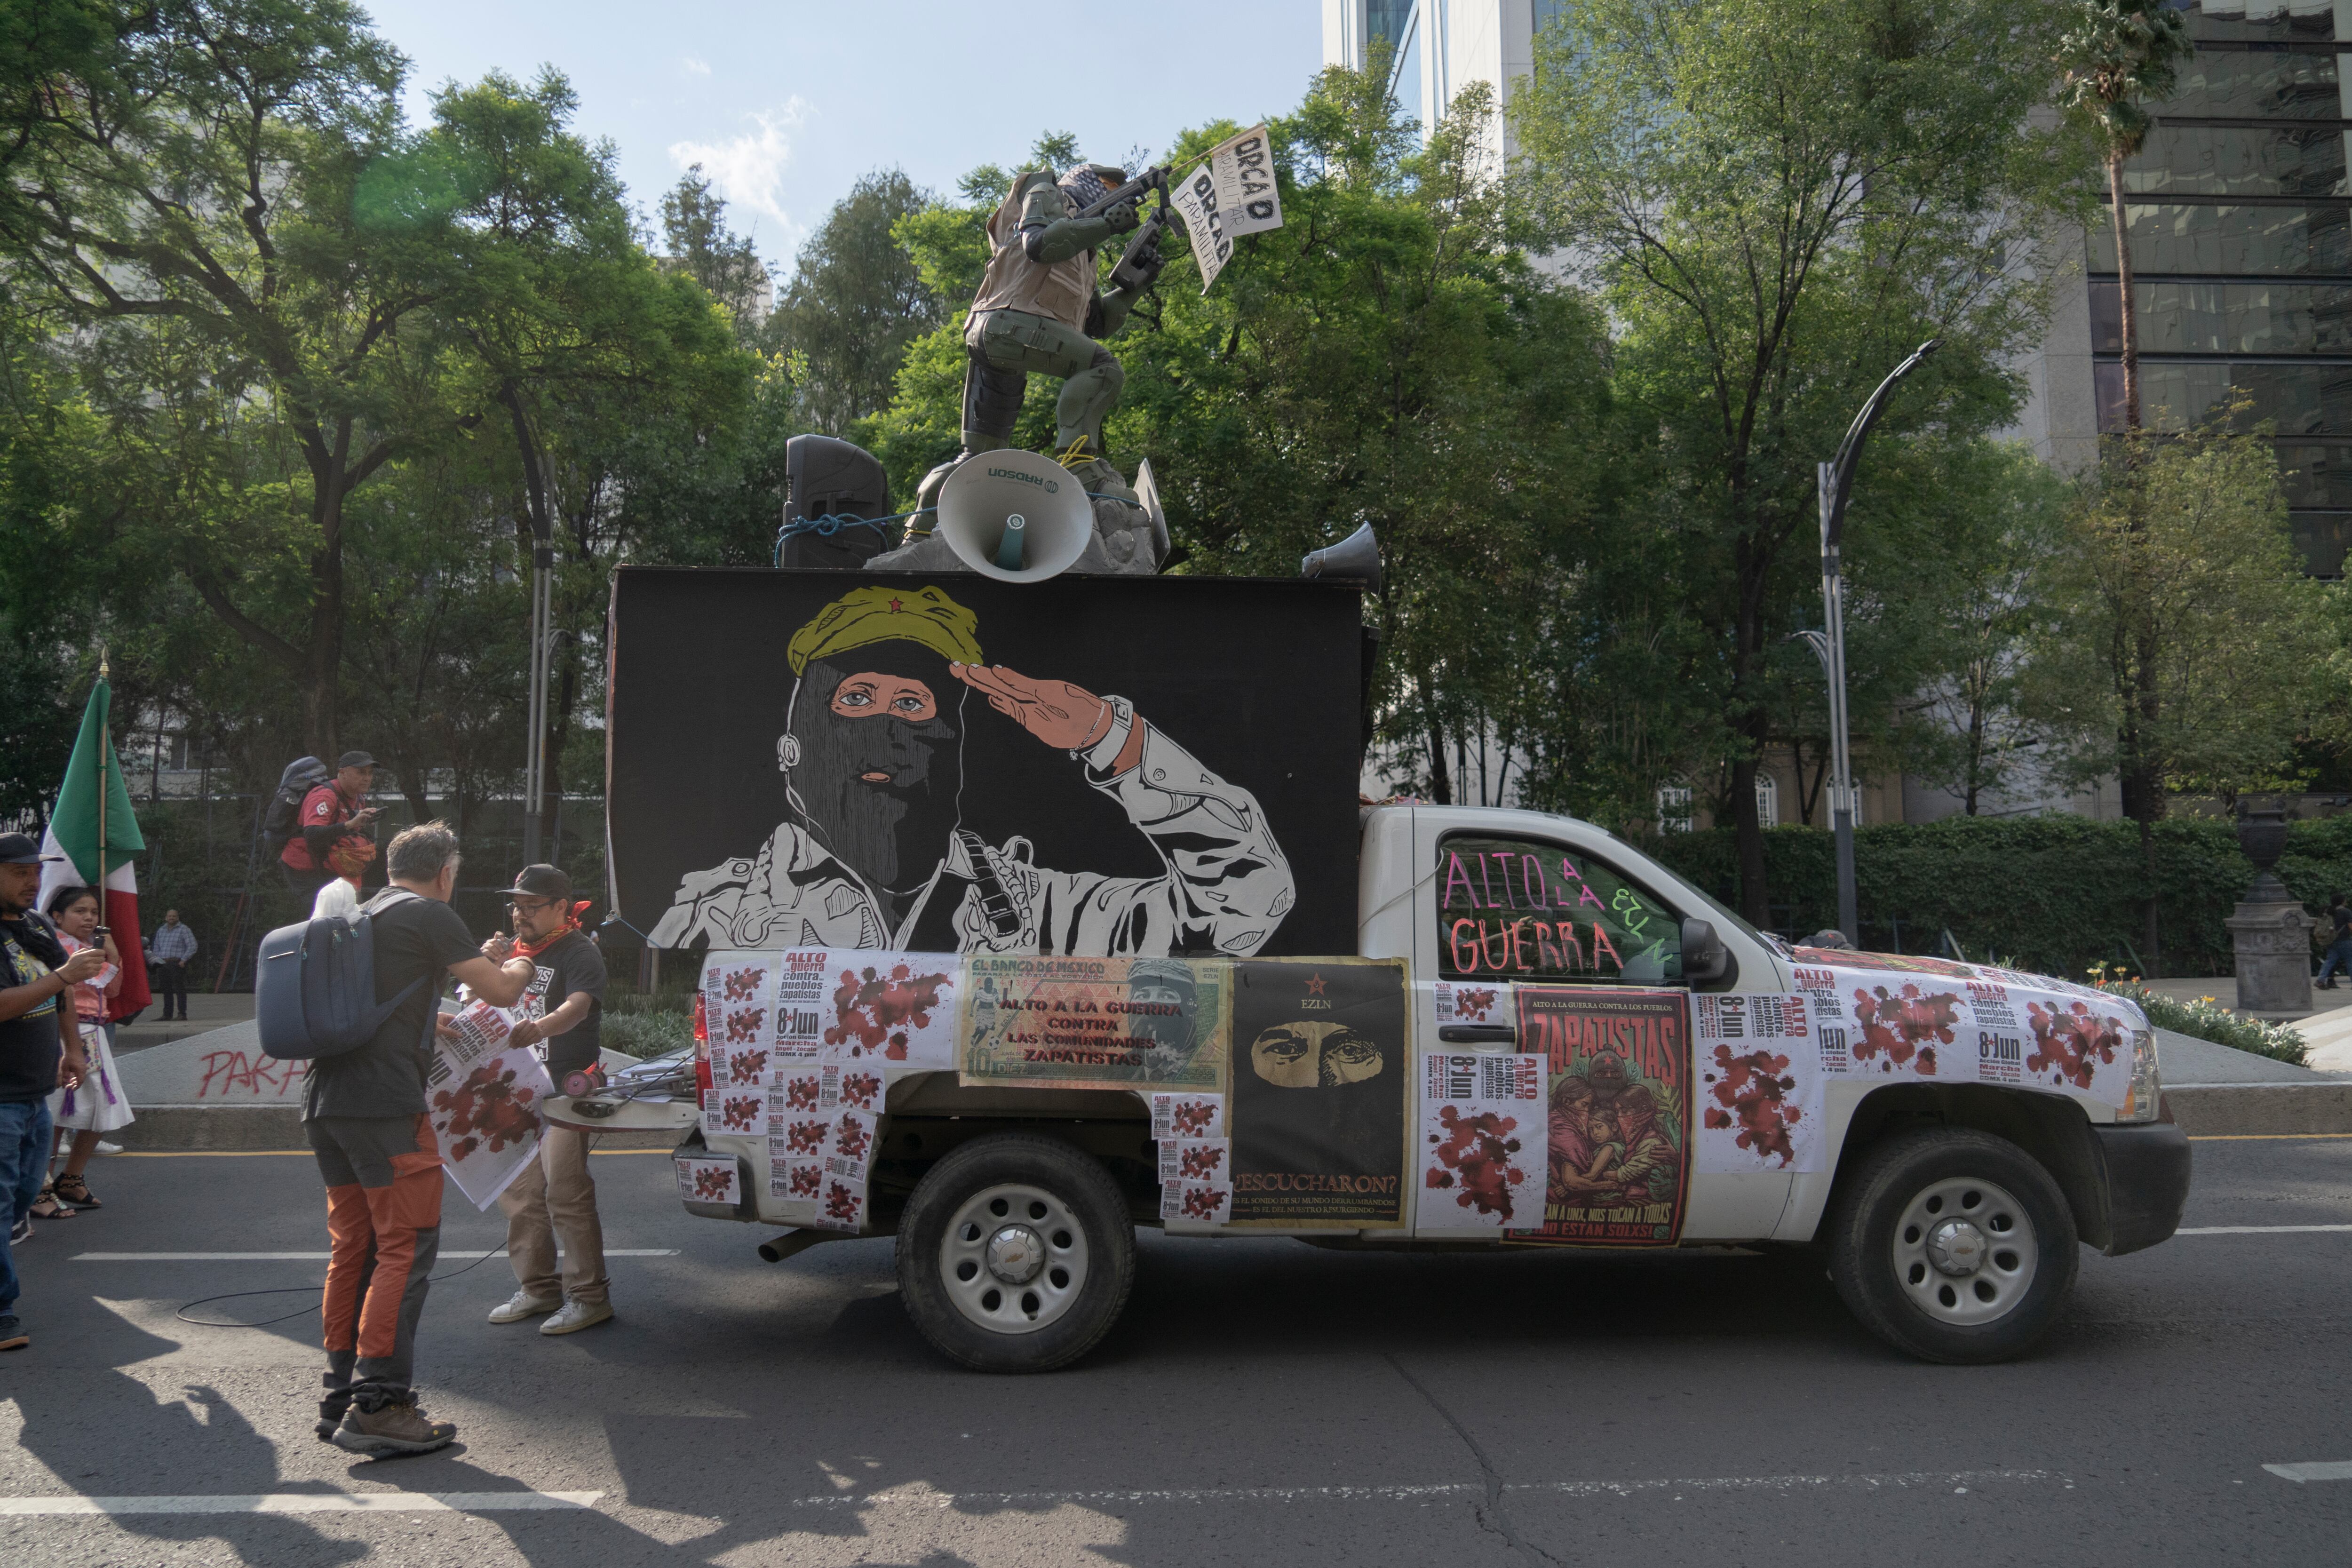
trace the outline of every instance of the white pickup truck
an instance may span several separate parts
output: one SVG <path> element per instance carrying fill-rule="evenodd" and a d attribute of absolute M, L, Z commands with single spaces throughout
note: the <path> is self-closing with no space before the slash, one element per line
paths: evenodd
<path fill-rule="evenodd" d="M 1924 958 L 1793 948 L 1763 934 L 1631 845 L 1582 821 L 1518 810 L 1391 805 L 1362 813 L 1357 958 L 1404 961 L 1409 1062 L 1402 1178 L 1392 1219 L 1357 1225 L 1223 1224 L 1165 1203 L 1149 1089 L 977 1085 L 950 1064 L 883 1061 L 869 1181 L 853 1232 L 817 1228 L 809 1205 L 772 1193 L 765 1137 L 709 1131 L 686 1061 L 649 1064 L 600 1095 L 553 1102 L 555 1119 L 585 1128 L 681 1130 L 680 1169 L 716 1171 L 718 1199 L 686 1197 L 690 1215 L 794 1227 L 760 1247 L 772 1261 L 845 1234 L 895 1235 L 901 1293 L 918 1329 L 949 1357 L 982 1370 L 1046 1371 L 1082 1357 L 1117 1321 L 1131 1286 L 1139 1224 L 1184 1234 L 1293 1235 L 1324 1247 L 1432 1251 L 1545 1245 L 1814 1246 L 1859 1321 L 1891 1345 L 1930 1361 L 1980 1363 L 2021 1353 L 2053 1322 L 2076 1275 L 2080 1245 L 2124 1254 L 2170 1237 L 2188 1194 L 2190 1150 L 2163 1108 L 2150 1030 L 2128 1002 L 2046 977 Z M 1538 1062 L 1517 1140 L 1499 1142 L 1482 1194 L 1433 1129 L 1468 1127 L 1478 1106 L 1435 1106 L 1444 1089 L 1432 1059 L 1497 1053 Z M 1606 1018 L 1616 997 L 1646 998 L 1672 1060 L 1604 1046 L 1567 1061 L 1553 1019 L 1583 1012 Z M 1265 1067 L 1235 1031 L 1231 1073 Z"/>

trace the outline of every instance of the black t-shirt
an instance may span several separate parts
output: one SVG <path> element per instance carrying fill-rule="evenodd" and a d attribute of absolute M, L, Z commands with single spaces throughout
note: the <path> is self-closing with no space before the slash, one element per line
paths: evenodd
<path fill-rule="evenodd" d="M 599 948 L 583 933 L 573 930 L 534 956 L 535 973 L 517 1008 L 522 1016 L 540 1019 L 560 1007 L 573 994 L 585 992 L 593 1000 L 585 1019 L 563 1034 L 544 1039 L 534 1047 L 547 1064 L 549 1074 L 560 1091 L 566 1073 L 584 1069 L 600 1058 L 601 999 L 607 973 Z"/>
<path fill-rule="evenodd" d="M 2352 906 L 2339 904 L 2331 909 L 2330 915 L 2334 924 L 2334 938 L 2340 941 L 2352 936 Z"/>
<path fill-rule="evenodd" d="M 396 892 L 369 900 L 377 1002 L 388 1001 L 414 979 L 425 982 L 391 1016 L 367 1045 L 341 1055 L 319 1058 L 313 1065 L 305 1093 L 305 1117 L 387 1117 L 420 1114 L 428 1108 L 425 1087 L 433 1052 L 426 1032 L 450 965 L 479 955 L 479 949 L 460 917 L 446 903 Z"/>
<path fill-rule="evenodd" d="M 21 1103 L 44 1099 L 56 1088 L 61 1051 L 58 1026 L 59 997 L 44 998 L 31 1012 L 0 1023 L 0 1102 Z M 52 928 L 42 917 L 28 910 L 20 920 L 0 921 L 0 990 L 36 983 L 63 959 Z"/>

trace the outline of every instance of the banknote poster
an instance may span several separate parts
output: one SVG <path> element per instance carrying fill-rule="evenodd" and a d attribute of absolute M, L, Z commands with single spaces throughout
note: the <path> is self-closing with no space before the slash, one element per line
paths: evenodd
<path fill-rule="evenodd" d="M 1692 1094 L 1687 994 L 1675 991 L 1519 984 L 1517 993 L 1518 1044 L 1543 1058 L 1547 1079 L 1547 1189 L 1543 1225 L 1535 1232 L 1507 1234 L 1506 1240 L 1594 1246 L 1670 1246 L 1678 1238 L 1687 1207 Z"/>
<path fill-rule="evenodd" d="M 1228 1036 L 1226 993 L 1233 967 L 1221 961 L 1161 958 L 1066 958 L 1034 956 L 973 956 L 966 960 L 961 1020 L 961 1084 L 1083 1089 L 1157 1086 L 1215 1093 L 1223 1091 Z"/>
<path fill-rule="evenodd" d="M 1692 997 L 1698 1109 L 1695 1164 L 1699 1173 L 1748 1174 L 1816 1170 L 1822 1121 L 1822 1093 L 1811 997 L 1802 991 L 1790 993 L 1701 994 Z"/>
<path fill-rule="evenodd" d="M 1422 1058 L 1421 1119 L 1421 1188 L 1416 1229 L 1477 1227 L 1529 1229 L 1544 1224 L 1546 1184 L 1545 1061 L 1528 1054 L 1439 1052 Z"/>
<path fill-rule="evenodd" d="M 1243 962 L 1233 965 L 1232 1085 L 1228 1107 L 1234 1174 L 1233 1224 L 1311 1228 L 1389 1227 L 1403 1224 L 1408 1107 L 1412 1092 L 1405 969 L 1402 961 L 1302 960 Z"/>
<path fill-rule="evenodd" d="M 546 1098 L 555 1091 L 543 1065 L 530 1046 L 508 1047 L 512 1016 L 477 1000 L 447 1020 L 454 1034 L 436 1034 L 434 1057 L 427 1069 L 428 1112 L 445 1169 L 467 1199 L 485 1211 L 537 1154 Z"/>

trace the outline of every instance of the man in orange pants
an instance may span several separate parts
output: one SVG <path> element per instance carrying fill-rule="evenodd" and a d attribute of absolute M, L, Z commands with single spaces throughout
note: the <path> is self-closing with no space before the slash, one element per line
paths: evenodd
<path fill-rule="evenodd" d="M 528 959 L 500 965 L 483 956 L 449 903 L 459 863 L 457 839 L 444 823 L 433 822 L 408 828 L 393 840 L 387 858 L 392 885 L 369 902 L 377 1003 L 388 1002 L 415 982 L 422 982 L 364 1047 L 314 1061 L 305 1089 L 304 1128 L 327 1188 L 331 1252 L 321 1310 L 328 1362 L 317 1434 L 350 1451 L 375 1456 L 430 1452 L 455 1438 L 454 1426 L 428 1421 L 417 1408 L 413 1385 L 415 1336 L 437 1248 L 443 1173 L 426 1109 L 425 1085 L 443 976 L 452 974 L 494 1005 L 512 1005 L 534 975 Z"/>

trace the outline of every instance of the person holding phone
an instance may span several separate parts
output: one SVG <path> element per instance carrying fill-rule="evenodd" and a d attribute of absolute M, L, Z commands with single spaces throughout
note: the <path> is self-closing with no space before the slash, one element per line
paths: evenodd
<path fill-rule="evenodd" d="M 54 1089 L 80 1083 L 85 1063 L 71 1003 L 59 1000 L 70 987 L 97 974 L 103 964 L 103 953 L 89 948 L 68 956 L 52 926 L 36 910 L 43 858 L 36 842 L 26 834 L 0 834 L 0 1193 L 7 1205 L 5 1235 L 0 1237 L 0 1352 L 24 1349 L 29 1342 L 15 1310 L 21 1292 L 12 1248 L 31 1237 L 31 1210 L 47 1170 L 51 1136 L 47 1098 Z"/>
<path fill-rule="evenodd" d="M 37 1219 L 70 1218 L 78 1210 L 103 1207 L 86 1184 L 85 1171 L 102 1136 L 131 1122 L 133 1115 L 119 1082 L 110 1048 L 110 1005 L 123 983 L 120 952 L 102 921 L 98 890 L 84 886 L 57 889 L 48 900 L 47 913 L 68 956 L 87 949 L 98 951 L 105 962 L 97 973 L 71 986 L 73 1005 L 88 1063 L 79 1084 L 58 1087 L 48 1099 L 56 1144 L 64 1145 L 71 1133 L 65 1169 L 44 1187 L 30 1213 Z"/>
<path fill-rule="evenodd" d="M 358 891 L 365 868 L 378 855 L 372 830 L 380 812 L 365 801 L 373 786 L 376 761 L 365 751 L 351 751 L 341 755 L 333 781 L 315 786 L 304 797 L 298 818 L 299 829 L 287 842 L 280 857 L 289 887 L 308 902 L 329 879 L 343 878 Z"/>

